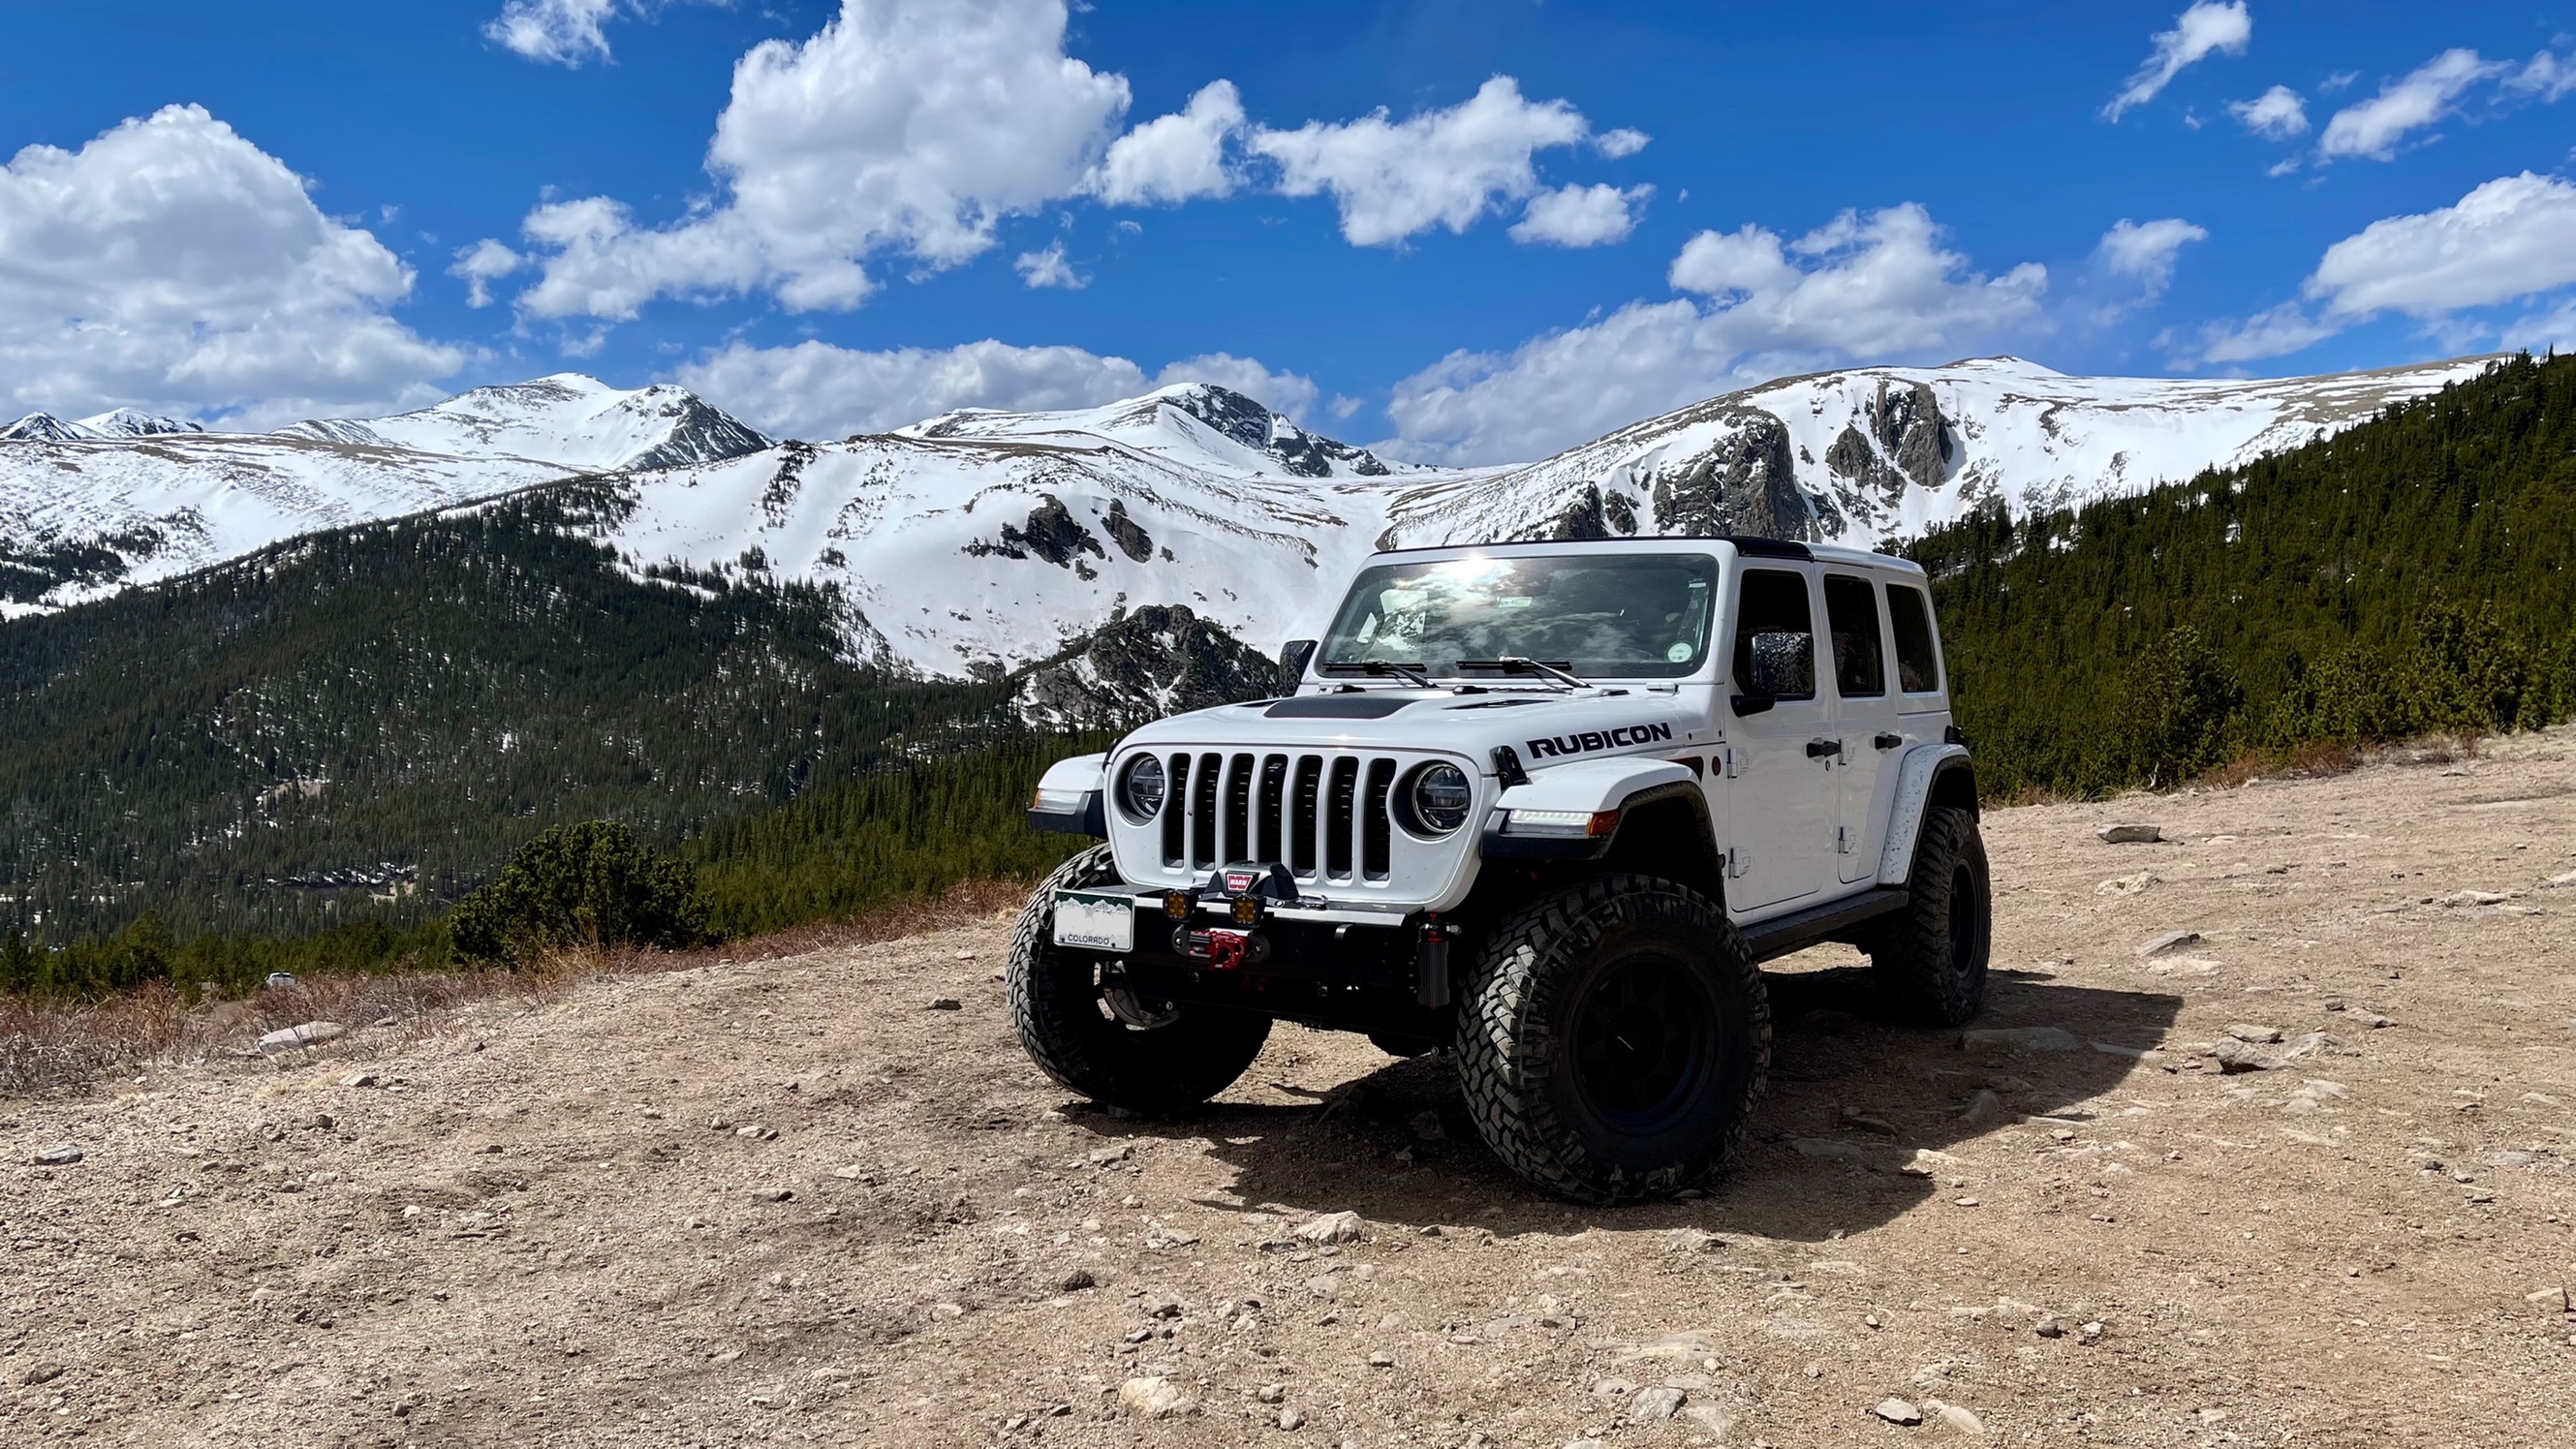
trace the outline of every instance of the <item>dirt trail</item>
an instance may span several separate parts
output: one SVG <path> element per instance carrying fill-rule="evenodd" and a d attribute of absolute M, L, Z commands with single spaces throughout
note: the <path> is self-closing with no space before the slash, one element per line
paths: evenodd
<path fill-rule="evenodd" d="M 2576 1286 L 2576 889 L 2542 888 L 2576 867 L 2576 733 L 2491 744 L 2484 756 L 2194 796 L 1991 811 L 2000 969 L 1983 1027 L 2061 1027 L 2075 1050 L 2020 1050 L 1878 1025 L 1844 950 L 1783 962 L 1774 1089 L 1731 1180 L 1705 1200 L 1596 1212 L 1533 1196 L 1477 1146 L 1436 1062 L 1391 1060 L 1358 1039 L 1284 1028 L 1237 1090 L 1187 1123 L 1117 1121 L 1066 1099 L 1021 1058 L 1001 1004 L 1002 922 L 878 946 L 592 982 L 545 1006 L 490 1006 L 421 1032 L 371 1031 L 298 1061 L 161 1069 L 92 1101 L 0 1104 L 0 1440 L 156 1445 L 1160 1445 L 1399 1446 L 2034 1444 L 2576 1445 L 2576 1323 L 2547 1292 Z M 2222 1074 L 2208 1049 L 2233 1023 L 2330 1038 L 2280 1069 Z M 1357 1242 L 1264 1249 L 1319 1213 L 1359 1214 Z M 2104 846 L 2096 826 L 2151 819 L 2178 843 Z M 2202 939 L 2146 959 L 2143 943 L 2185 929 Z M 1924 1419 L 1908 1428 L 1872 1414 L 1893 1397 Z M 60 1141 L 85 1161 L 31 1165 Z"/>

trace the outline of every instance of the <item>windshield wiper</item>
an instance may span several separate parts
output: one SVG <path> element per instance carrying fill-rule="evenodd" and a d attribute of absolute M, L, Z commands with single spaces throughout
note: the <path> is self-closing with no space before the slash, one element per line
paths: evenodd
<path fill-rule="evenodd" d="M 1460 670 L 1488 669 L 1552 679 L 1577 688 L 1591 688 L 1589 682 L 1570 672 L 1567 667 L 1518 656 L 1508 656 L 1489 660 L 1459 660 L 1456 665 Z"/>
<path fill-rule="evenodd" d="M 1435 687 L 1427 674 L 1416 666 L 1381 660 L 1368 660 L 1353 662 L 1335 662 L 1322 665 L 1322 671 L 1327 673 L 1353 671 L 1367 674 L 1374 677 L 1400 676 L 1415 686 L 1427 690 Z"/>

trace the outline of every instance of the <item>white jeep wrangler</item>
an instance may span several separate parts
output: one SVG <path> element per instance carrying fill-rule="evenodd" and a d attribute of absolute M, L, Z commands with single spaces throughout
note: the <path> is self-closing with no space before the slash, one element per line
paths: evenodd
<path fill-rule="evenodd" d="M 1503 1161 L 1540 1186 L 1588 1202 L 1629 1201 L 1697 1185 L 1718 1169 L 1743 1132 L 1767 1070 L 1771 1021 L 1759 962 L 1826 940 L 1860 946 L 1896 1011 L 1922 1023 L 1955 1025 L 1979 1009 L 1987 967 L 1991 903 L 1971 764 L 1951 717 L 1930 599 L 1919 567 L 1879 554 L 1736 536 L 1456 547 L 1380 553 L 1363 567 L 1324 638 L 1286 647 L 1278 697 L 1176 715 L 1045 772 L 1031 823 L 1105 838 L 1041 884 L 1020 919 L 1007 976 L 1016 1029 L 1036 1064 L 1068 1089 L 1134 1112 L 1175 1112 L 1220 1093 L 1255 1059 L 1275 1018 L 1361 1033 L 1400 1056 L 1447 1048 L 1482 1136 Z"/>

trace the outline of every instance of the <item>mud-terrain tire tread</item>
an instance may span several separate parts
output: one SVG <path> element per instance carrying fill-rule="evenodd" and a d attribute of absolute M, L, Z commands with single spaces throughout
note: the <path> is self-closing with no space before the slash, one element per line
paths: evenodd
<path fill-rule="evenodd" d="M 1259 1054 L 1272 1026 L 1267 1016 L 1189 1007 L 1170 1025 L 1139 1031 L 1101 1017 L 1087 967 L 1069 959 L 1051 940 L 1053 891 L 1107 884 L 1117 879 L 1109 845 L 1103 844 L 1076 854 L 1038 885 L 1020 914 L 1015 929 L 1006 973 L 1012 1024 L 1028 1056 L 1054 1082 L 1100 1103 L 1143 1115 L 1165 1116 L 1195 1108 L 1233 1083 Z M 1084 977 L 1080 991 L 1070 990 L 1070 971 Z"/>
<path fill-rule="evenodd" d="M 1541 897 L 1499 923 L 1478 957 L 1456 1027 L 1457 1074 L 1467 1108 L 1487 1146 L 1513 1171 L 1544 1189 L 1578 1201 L 1608 1205 L 1668 1195 L 1708 1180 L 1731 1158 L 1749 1129 L 1753 1106 L 1764 1090 L 1772 1035 L 1767 993 L 1756 963 L 1720 905 L 1685 887 L 1662 879 L 1624 874 L 1598 877 Z M 1548 1093 L 1549 1069 L 1571 1071 L 1570 1063 L 1553 1063 L 1548 1011 L 1591 944 L 1612 927 L 1656 919 L 1681 920 L 1705 935 L 1718 990 L 1735 995 L 1745 1010 L 1739 1040 L 1725 1044 L 1750 1055 L 1750 1071 L 1730 1122 L 1685 1164 L 1639 1177 L 1589 1154 Z"/>
<path fill-rule="evenodd" d="M 1872 971 L 1884 999 L 1900 1021 L 1928 1027 L 1953 1027 L 1970 1020 L 1981 1009 L 1991 948 L 1990 872 L 1977 820 L 1970 810 L 1952 805 L 1928 808 L 1916 847 L 1909 884 L 1910 900 L 1871 944 Z M 1978 929 L 1975 958 L 1967 963 L 1953 962 L 1950 930 L 1951 880 L 1956 865 L 1967 862 L 1977 885 L 1977 907 L 1985 916 Z"/>

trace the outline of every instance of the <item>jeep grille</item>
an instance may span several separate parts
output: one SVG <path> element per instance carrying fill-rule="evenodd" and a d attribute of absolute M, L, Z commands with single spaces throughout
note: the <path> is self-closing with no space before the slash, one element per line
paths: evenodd
<path fill-rule="evenodd" d="M 1311 882 L 1384 881 L 1390 876 L 1393 835 L 1389 798 L 1399 770 L 1394 757 L 1327 752 L 1254 754 L 1209 751 L 1166 755 L 1168 788 L 1159 820 L 1162 863 L 1167 870 L 1193 873 L 1231 864 L 1284 864 L 1299 881 Z"/>

